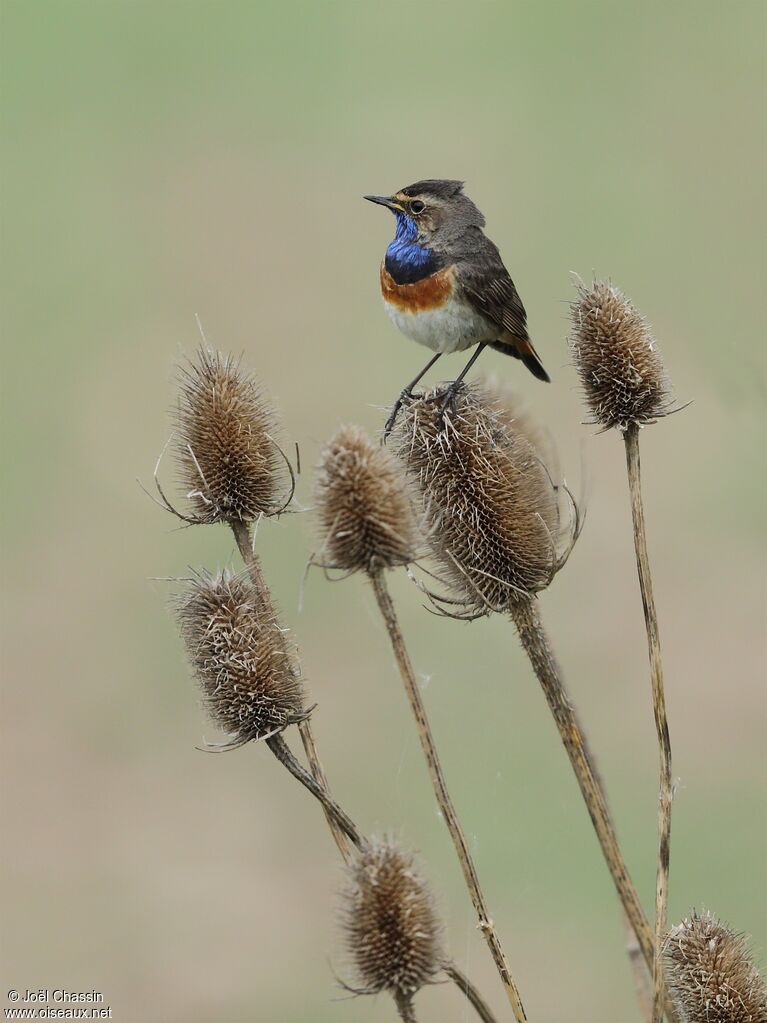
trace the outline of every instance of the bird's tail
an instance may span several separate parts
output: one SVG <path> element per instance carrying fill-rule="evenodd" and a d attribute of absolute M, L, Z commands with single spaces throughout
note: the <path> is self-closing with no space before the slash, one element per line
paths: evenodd
<path fill-rule="evenodd" d="M 526 367 L 536 378 L 545 382 L 550 382 L 550 378 L 530 340 L 516 337 L 507 341 L 498 341 L 490 344 L 491 348 L 520 359 Z"/>

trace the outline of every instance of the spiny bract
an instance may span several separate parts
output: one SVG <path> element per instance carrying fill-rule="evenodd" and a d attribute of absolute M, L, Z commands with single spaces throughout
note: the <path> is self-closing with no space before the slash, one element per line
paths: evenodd
<path fill-rule="evenodd" d="M 361 570 L 368 573 L 407 564 L 416 558 L 418 531 L 407 483 L 401 465 L 388 451 L 372 442 L 362 430 L 355 426 L 345 426 L 340 429 L 324 448 L 318 470 L 315 493 L 321 540 L 320 560 L 329 567 L 352 571 Z"/>
<path fill-rule="evenodd" d="M 595 281 L 589 289 L 582 283 L 577 284 L 578 298 L 571 306 L 571 348 L 587 404 L 596 422 L 607 428 L 615 427 L 624 430 L 633 424 L 647 424 L 668 413 L 671 402 L 668 383 L 660 354 L 646 321 L 622 292 L 608 281 Z"/>
<path fill-rule="evenodd" d="M 213 719 L 231 738 L 230 746 L 261 739 L 280 731 L 303 716 L 303 697 L 298 666 L 284 630 L 278 622 L 268 593 L 258 594 L 247 577 L 226 571 L 215 575 L 202 574 L 196 577 L 178 601 L 177 612 L 190 663 L 202 689 L 206 705 Z"/>

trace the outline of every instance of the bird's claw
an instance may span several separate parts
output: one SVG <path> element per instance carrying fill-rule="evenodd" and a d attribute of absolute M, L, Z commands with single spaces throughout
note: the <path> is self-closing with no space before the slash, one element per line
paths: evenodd
<path fill-rule="evenodd" d="M 448 408 L 453 416 L 457 414 L 457 395 L 462 385 L 460 381 L 456 381 L 447 388 L 440 401 L 440 405 L 438 415 L 438 426 L 439 432 L 443 432 L 445 428 L 445 421 Z"/>
<path fill-rule="evenodd" d="M 384 427 L 382 439 L 382 443 L 386 444 L 396 422 L 397 417 L 401 409 L 404 402 L 412 397 L 412 391 L 408 388 L 404 388 L 394 405 Z"/>
<path fill-rule="evenodd" d="M 429 402 L 433 401 L 439 403 L 438 418 L 438 431 L 443 433 L 445 426 L 445 420 L 448 409 L 453 416 L 457 413 L 457 396 L 463 384 L 460 380 L 449 385 L 441 395 L 437 393 L 431 396 L 424 396 L 423 400 Z M 412 398 L 412 389 L 406 388 L 401 393 L 394 405 L 384 427 L 382 438 L 382 444 L 386 443 L 393 429 L 404 402 Z"/>

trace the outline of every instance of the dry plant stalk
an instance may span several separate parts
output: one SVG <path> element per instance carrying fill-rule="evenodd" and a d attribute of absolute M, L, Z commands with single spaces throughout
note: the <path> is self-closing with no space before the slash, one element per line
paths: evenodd
<path fill-rule="evenodd" d="M 767 1023 L 767 989 L 755 966 L 744 937 L 721 923 L 711 913 L 694 914 L 672 929 L 665 938 L 662 949 L 669 991 L 678 1010 L 681 1023 Z"/>
<path fill-rule="evenodd" d="M 180 430 L 176 448 L 180 480 L 187 490 L 190 512 L 178 512 L 167 499 L 154 473 L 162 505 L 188 524 L 226 523 L 231 529 L 246 569 L 246 576 L 226 571 L 214 576 L 204 573 L 193 578 L 176 608 L 191 665 L 199 681 L 211 716 L 231 738 L 218 748 L 232 748 L 263 739 L 280 762 L 319 801 L 345 864 L 372 864 L 384 846 L 369 842 L 330 794 L 304 702 L 298 662 L 277 615 L 252 542 L 253 520 L 283 512 L 292 498 L 295 479 L 289 463 L 273 439 L 274 417 L 253 379 L 228 356 L 202 348 L 183 373 L 181 400 L 175 417 Z M 411 999 L 416 990 L 441 969 L 455 982 L 484 1023 L 496 1023 L 478 991 L 441 952 L 441 931 L 426 885 L 412 872 L 405 877 L 405 853 L 398 853 L 401 868 L 398 886 L 390 887 L 393 904 L 378 895 L 379 925 L 400 908 L 401 923 L 411 926 L 400 935 L 411 943 L 399 946 L 389 979 L 379 972 L 377 990 L 390 990 L 404 1023 L 416 1023 Z M 307 772 L 290 750 L 282 734 L 288 725 L 297 723 L 312 773 Z M 389 846 L 391 854 L 379 863 L 379 882 L 389 876 L 395 847 Z M 287 469 L 291 485 L 287 499 L 277 496 L 284 487 L 278 455 Z M 427 924 L 433 931 L 431 946 L 426 934 Z"/>
<path fill-rule="evenodd" d="M 652 983 L 652 978 L 646 967 L 641 947 L 627 916 L 623 913 L 627 932 L 626 949 L 638 1004 L 642 1023 L 652 1023 L 653 1002 Z M 680 1023 L 676 1019 L 673 1023 Z"/>
<path fill-rule="evenodd" d="M 299 731 L 314 780 L 330 795 L 329 785 L 319 756 L 309 716 L 298 723 Z M 326 811 L 324 811 L 332 835 L 344 862 L 348 865 L 352 858 L 352 848 L 346 834 L 336 823 L 332 815 Z"/>
<path fill-rule="evenodd" d="M 438 413 L 440 391 L 412 398 L 405 406 L 396 431 L 397 452 L 419 488 L 430 531 L 430 545 L 449 596 L 429 595 L 447 616 L 470 618 L 493 612 L 510 614 L 540 683 L 588 809 L 610 874 L 650 971 L 654 964 L 654 938 L 627 868 L 587 742 L 541 622 L 535 594 L 546 586 L 565 562 L 577 537 L 580 525 L 577 507 L 565 487 L 559 488 L 526 434 L 513 429 L 513 418 L 489 389 L 473 386 L 461 390 L 454 413 L 447 416 L 443 424 Z M 561 513 L 563 490 L 571 506 L 569 519 Z"/>
<path fill-rule="evenodd" d="M 502 945 L 495 929 L 463 829 L 447 788 L 436 745 L 384 575 L 385 570 L 408 564 L 415 560 L 420 536 L 407 483 L 398 462 L 386 449 L 376 445 L 358 427 L 344 427 L 333 437 L 324 450 L 318 472 L 316 490 L 316 508 L 321 534 L 320 563 L 325 567 L 350 573 L 363 570 L 370 579 L 382 617 L 386 626 L 411 709 L 436 798 L 454 845 L 479 923 L 517 1020 L 522 1023 L 527 1019 L 519 992 Z"/>
<path fill-rule="evenodd" d="M 536 600 L 518 600 L 510 610 L 524 649 L 537 676 L 588 809 L 604 857 L 625 912 L 637 938 L 645 961 L 651 970 L 654 956 L 654 945 L 652 933 L 626 865 L 605 797 L 597 775 L 594 770 L 586 738 L 562 679 L 562 674 L 547 638 L 540 616 Z"/>
<path fill-rule="evenodd" d="M 495 1018 L 490 1011 L 478 990 L 469 979 L 457 966 L 454 962 L 448 962 L 443 968 L 448 977 L 463 991 L 468 1001 L 475 1010 L 482 1023 L 496 1023 Z"/>
<path fill-rule="evenodd" d="M 636 560 L 647 636 L 654 712 L 659 754 L 658 862 L 656 879 L 655 961 L 653 971 L 653 1022 L 660 1023 L 663 1012 L 663 965 L 661 959 L 661 945 L 666 932 L 670 854 L 671 807 L 673 795 L 671 748 L 666 708 L 658 621 L 653 592 L 641 489 L 639 442 L 639 429 L 667 414 L 671 407 L 669 387 L 661 358 L 646 322 L 626 297 L 608 282 L 596 281 L 591 288 L 578 284 L 578 300 L 572 304 L 572 351 L 587 403 L 595 421 L 607 429 L 615 426 L 624 433 Z"/>
<path fill-rule="evenodd" d="M 230 524 L 239 551 L 247 572 L 256 591 L 268 594 L 268 589 L 259 560 L 253 547 L 250 524 L 243 522 L 235 522 Z M 309 714 L 304 714 L 297 722 L 304 747 L 312 772 L 312 777 L 319 787 L 330 797 L 330 792 L 317 749 Z M 344 860 L 348 863 L 351 855 L 348 835 L 345 829 L 341 826 L 332 812 L 323 807 L 326 819 L 335 842 Z"/>
<path fill-rule="evenodd" d="M 657 612 L 655 605 L 646 536 L 646 530 L 641 488 L 638 424 L 631 424 L 624 433 L 636 559 L 646 630 L 651 673 L 654 716 L 659 749 L 659 772 L 660 778 L 658 820 L 659 845 L 656 884 L 656 969 L 654 977 L 654 994 L 653 1021 L 659 1023 L 662 1017 L 663 973 L 660 948 L 667 926 L 668 889 L 670 866 L 671 809 L 673 796 L 672 757 L 666 706 Z"/>
<path fill-rule="evenodd" d="M 449 793 L 426 712 L 385 579 L 380 572 L 371 578 L 380 611 L 386 625 L 417 728 L 419 738 L 438 804 L 454 845 L 479 923 L 479 927 L 487 943 L 516 1018 L 521 1023 L 527 1019 L 521 997 L 504 950 L 495 928 L 479 879 L 463 829 Z"/>

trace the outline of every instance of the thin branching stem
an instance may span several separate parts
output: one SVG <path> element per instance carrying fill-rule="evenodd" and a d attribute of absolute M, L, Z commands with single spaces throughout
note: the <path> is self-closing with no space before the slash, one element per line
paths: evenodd
<path fill-rule="evenodd" d="M 332 798 L 317 749 L 310 720 L 307 716 L 298 724 L 302 741 L 312 773 L 307 772 L 293 754 L 281 734 L 270 737 L 266 742 L 272 752 L 297 780 L 321 803 L 326 819 L 339 851 L 347 864 L 351 862 L 350 842 L 359 850 L 366 845 L 367 841 L 350 818 Z M 230 525 L 239 551 L 252 582 L 260 594 L 268 592 L 259 559 L 253 548 L 250 527 L 247 523 L 234 521 Z M 496 1023 L 479 993 L 462 974 L 459 986 L 484 1023 Z M 417 1023 L 412 1002 L 397 998 L 395 1002 L 403 1023 Z M 447 971 L 452 980 L 453 975 Z"/>
<path fill-rule="evenodd" d="M 411 998 L 401 993 L 395 993 L 394 998 L 395 1004 L 402 1023 L 417 1023 L 417 1019 Z"/>
<path fill-rule="evenodd" d="M 497 1023 L 496 1018 L 476 988 L 469 979 L 457 966 L 454 962 L 448 962 L 444 968 L 446 974 L 464 994 L 477 1013 L 482 1023 Z"/>
<path fill-rule="evenodd" d="M 250 524 L 242 521 L 234 520 L 229 523 L 241 556 L 252 582 L 259 594 L 264 594 L 268 591 L 259 560 L 253 548 Z"/>
<path fill-rule="evenodd" d="M 393 604 L 382 571 L 370 575 L 379 608 L 386 626 L 416 724 L 419 737 L 436 797 L 455 847 L 472 901 L 479 920 L 479 926 L 487 943 L 518 1023 L 524 1023 L 527 1018 L 503 948 L 495 930 L 463 830 L 448 791 L 424 705 L 407 651 Z"/>
<path fill-rule="evenodd" d="M 659 752 L 658 855 L 656 882 L 655 958 L 653 969 L 653 1023 L 660 1023 L 663 1014 L 664 986 L 662 955 L 662 942 L 667 929 L 667 920 L 672 790 L 672 766 L 670 738 L 666 710 L 658 620 L 654 599 L 646 536 L 646 530 L 641 488 L 639 441 L 639 426 L 631 424 L 624 434 L 637 568 L 644 613 L 651 674 L 653 705 Z"/>
<path fill-rule="evenodd" d="M 626 932 L 626 951 L 630 970 L 642 1017 L 642 1023 L 652 1023 L 652 995 L 651 986 L 652 970 L 648 968 L 644 960 L 641 947 L 628 916 L 622 906 L 622 915 Z M 602 795 L 609 816 L 610 810 L 607 790 L 596 759 L 589 745 L 586 734 L 575 704 L 568 696 L 577 729 L 582 737 L 584 753 L 598 787 Z M 614 828 L 614 823 L 611 816 L 610 821 Z"/>
<path fill-rule="evenodd" d="M 259 559 L 253 548 L 250 524 L 235 520 L 229 523 L 244 564 L 254 586 L 259 594 L 266 595 L 268 591 Z M 314 779 L 330 798 L 330 793 L 318 754 L 309 717 L 305 717 L 299 726 L 301 736 Z M 346 832 L 339 825 L 333 814 L 323 805 L 324 812 L 333 837 L 345 861 L 349 862 L 350 852 Z"/>
<path fill-rule="evenodd" d="M 306 717 L 299 722 L 298 726 L 302 742 L 313 777 L 322 788 L 330 795 L 330 789 L 318 753 L 311 724 L 310 718 Z M 351 864 L 352 858 L 351 849 L 348 838 L 330 814 L 325 811 L 326 818 L 337 846 L 342 857 L 347 865 Z"/>
<path fill-rule="evenodd" d="M 607 865 L 628 920 L 635 934 L 648 970 L 653 971 L 655 945 L 654 936 L 627 868 L 599 777 L 595 770 L 584 732 L 565 686 L 560 669 L 547 638 L 534 597 L 516 600 L 511 612 L 523 646 L 531 662 L 555 721 L 588 810 Z M 667 1002 L 667 1010 L 671 1019 L 675 1019 L 672 1008 Z"/>
<path fill-rule="evenodd" d="M 652 1023 L 652 1002 L 651 975 L 647 969 L 637 937 L 627 918 L 624 913 L 627 926 L 626 952 L 628 957 L 636 995 L 638 1000 L 642 1023 Z"/>
<path fill-rule="evenodd" d="M 362 849 L 366 845 L 365 840 L 349 817 L 296 758 L 286 743 L 282 732 L 265 739 L 267 745 L 277 758 L 298 781 L 321 803 L 325 811 L 358 849 Z"/>

